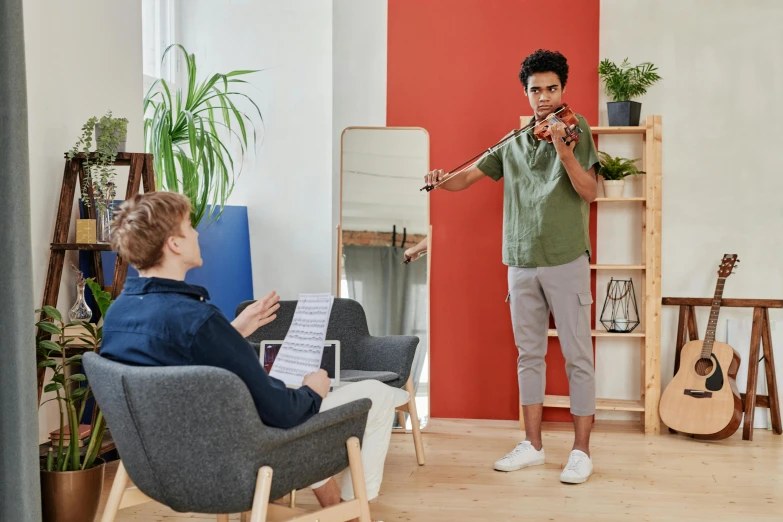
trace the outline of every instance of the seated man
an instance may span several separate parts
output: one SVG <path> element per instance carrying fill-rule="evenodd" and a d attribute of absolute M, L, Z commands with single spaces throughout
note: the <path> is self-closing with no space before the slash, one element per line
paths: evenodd
<path fill-rule="evenodd" d="M 197 233 L 190 224 L 190 201 L 179 193 L 155 192 L 136 196 L 120 205 L 112 225 L 112 244 L 114 249 L 139 271 L 140 277 L 128 277 L 122 293 L 116 300 L 105 317 L 101 355 L 111 360 L 129 365 L 152 366 L 200 365 L 220 367 L 235 373 L 243 380 L 249 390 L 261 419 L 266 425 L 285 429 L 299 425 L 317 413 L 363 397 L 372 400 L 361 450 L 368 498 L 377 497 L 382 479 L 384 463 L 390 439 L 395 407 L 408 402 L 408 393 L 375 381 L 365 381 L 347 385 L 329 393 L 330 381 L 324 370 L 306 375 L 301 388 L 291 389 L 267 374 L 254 350 L 245 338 L 258 328 L 274 320 L 279 298 L 274 292 L 245 309 L 232 323 L 214 306 L 208 303 L 209 296 L 206 289 L 183 282 L 187 271 L 202 264 Z M 341 494 L 333 477 L 312 486 L 323 507 L 354 498 L 350 474 L 345 473 Z"/>

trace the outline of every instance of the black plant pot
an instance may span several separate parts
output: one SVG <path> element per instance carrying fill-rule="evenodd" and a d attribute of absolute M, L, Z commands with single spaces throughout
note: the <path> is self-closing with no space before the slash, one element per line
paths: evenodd
<path fill-rule="evenodd" d="M 609 126 L 638 126 L 640 119 L 641 103 L 632 101 L 620 101 L 618 102 L 607 102 Z"/>

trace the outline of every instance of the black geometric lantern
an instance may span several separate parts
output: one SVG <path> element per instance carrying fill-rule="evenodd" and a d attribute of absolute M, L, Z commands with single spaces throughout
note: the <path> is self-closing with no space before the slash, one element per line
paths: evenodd
<path fill-rule="evenodd" d="M 607 295 L 601 314 L 600 321 L 608 332 L 617 333 L 631 333 L 640 323 L 636 299 L 632 280 L 615 280 L 612 278 L 608 284 Z"/>

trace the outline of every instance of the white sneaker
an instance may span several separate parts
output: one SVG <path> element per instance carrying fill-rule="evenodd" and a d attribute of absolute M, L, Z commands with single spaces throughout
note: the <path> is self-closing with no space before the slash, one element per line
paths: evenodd
<path fill-rule="evenodd" d="M 562 483 L 579 484 L 586 482 L 593 472 L 593 464 L 591 458 L 586 454 L 579 450 L 573 450 L 570 455 L 568 462 L 561 474 L 560 479 Z"/>
<path fill-rule="evenodd" d="M 536 450 L 529 441 L 524 441 L 517 444 L 516 448 L 499 460 L 494 463 L 494 469 L 500 471 L 508 472 L 518 470 L 530 466 L 543 465 L 545 462 L 545 454 L 543 446 L 540 450 Z"/>

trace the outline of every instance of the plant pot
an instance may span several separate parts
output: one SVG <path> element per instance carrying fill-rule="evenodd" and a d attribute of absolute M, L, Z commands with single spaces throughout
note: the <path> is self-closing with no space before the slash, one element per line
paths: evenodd
<path fill-rule="evenodd" d="M 617 102 L 607 102 L 608 116 L 609 126 L 638 126 L 640 121 L 640 114 L 642 103 L 631 101 L 619 101 Z"/>
<path fill-rule="evenodd" d="M 624 180 L 603 180 L 604 193 L 605 197 L 610 198 L 622 198 L 624 190 Z"/>
<path fill-rule="evenodd" d="M 100 125 L 96 123 L 95 128 L 95 143 L 97 143 L 99 138 L 102 133 Z M 119 142 L 119 145 L 116 152 L 126 152 L 126 143 L 127 139 Z M 118 131 L 114 133 L 118 135 Z"/>
<path fill-rule="evenodd" d="M 41 470 L 40 474 L 43 522 L 82 522 L 94 520 L 99 506 L 103 485 L 105 466 L 105 461 L 97 457 L 94 467 L 87 470 L 79 471 L 58 472 Z M 45 466 L 46 458 L 41 460 L 42 468 Z"/>

